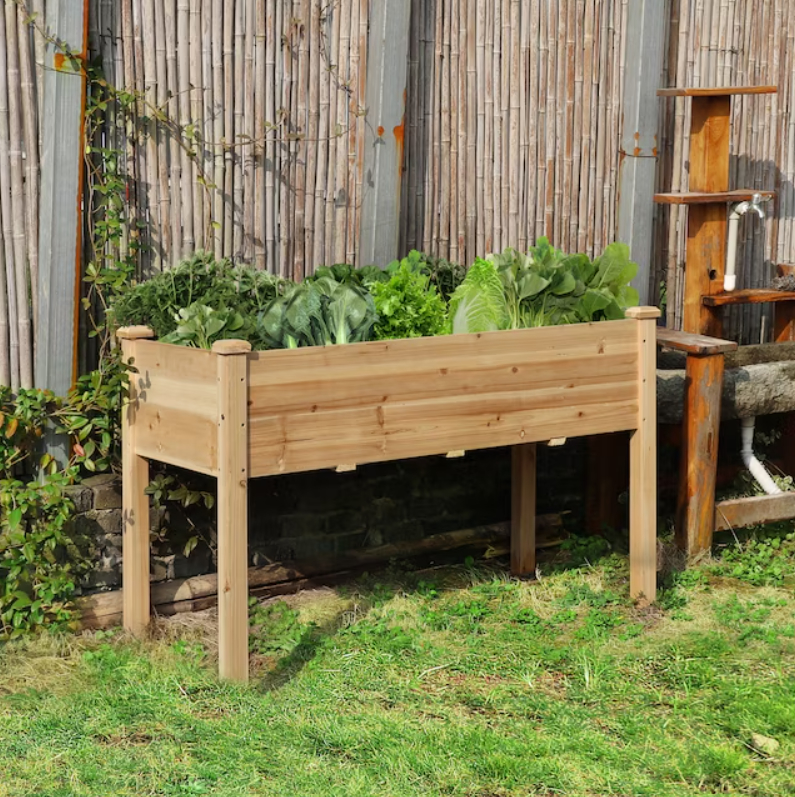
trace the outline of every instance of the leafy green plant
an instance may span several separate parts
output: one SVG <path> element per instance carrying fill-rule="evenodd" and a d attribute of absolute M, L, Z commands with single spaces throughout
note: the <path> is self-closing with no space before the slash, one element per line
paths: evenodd
<path fill-rule="evenodd" d="M 214 342 L 219 340 L 246 336 L 244 318 L 238 313 L 227 308 L 217 309 L 195 302 L 186 308 L 180 309 L 176 315 L 177 327 L 175 331 L 163 337 L 161 342 L 198 348 L 211 349 Z"/>
<path fill-rule="evenodd" d="M 418 270 L 407 260 L 399 264 L 388 281 L 371 284 L 370 289 L 374 298 L 378 318 L 374 332 L 375 339 L 394 339 L 430 336 L 442 334 L 445 327 L 446 305 L 427 275 Z"/>
<path fill-rule="evenodd" d="M 638 294 L 629 284 L 637 272 L 637 265 L 629 261 L 629 249 L 621 243 L 610 244 L 602 255 L 591 262 L 586 255 L 566 255 L 550 245 L 546 238 L 541 238 L 526 256 L 512 249 L 476 262 L 452 297 L 450 305 L 450 327 L 455 332 L 476 332 L 617 319 L 623 318 L 625 309 L 638 301 Z"/>
<path fill-rule="evenodd" d="M 117 296 L 110 301 L 110 319 L 113 326 L 140 325 L 150 326 L 158 337 L 162 338 L 176 331 L 181 318 L 179 312 L 194 305 L 207 307 L 219 312 L 234 312 L 244 319 L 254 319 L 273 299 L 284 291 L 288 282 L 267 273 L 242 266 L 233 266 L 229 260 L 216 261 L 212 253 L 198 252 L 174 268 L 163 272 L 149 280 L 130 286 L 120 286 Z"/>
<path fill-rule="evenodd" d="M 724 549 L 719 560 L 713 567 L 713 571 L 720 575 L 736 578 L 756 586 L 781 585 L 785 580 L 795 578 L 795 533 L 792 529 L 792 523 L 759 530 L 742 544 L 738 543 Z"/>
<path fill-rule="evenodd" d="M 295 286 L 285 296 L 274 299 L 260 314 L 257 322 L 256 343 L 258 348 L 294 348 L 306 346 L 333 345 L 360 342 L 368 339 L 376 319 L 376 313 L 373 297 L 364 289 L 352 283 L 340 283 L 327 276 L 310 282 L 305 282 Z"/>

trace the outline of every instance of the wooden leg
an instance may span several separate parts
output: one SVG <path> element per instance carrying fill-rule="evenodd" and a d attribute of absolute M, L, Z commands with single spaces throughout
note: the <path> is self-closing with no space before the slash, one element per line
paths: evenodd
<path fill-rule="evenodd" d="M 219 673 L 221 678 L 243 682 L 248 680 L 248 655 L 247 482 L 248 478 L 247 361 L 245 354 L 251 347 L 238 341 L 221 341 L 212 348 L 218 356 L 219 409 L 218 414 L 218 606 L 219 628 Z"/>
<path fill-rule="evenodd" d="M 135 440 L 136 432 L 135 417 L 139 400 L 138 389 L 138 379 L 134 373 L 130 375 L 128 399 L 122 407 L 122 487 L 123 547 L 122 570 L 123 602 L 123 622 L 125 629 L 136 635 L 144 634 L 150 619 L 150 579 L 149 500 L 145 492 L 149 482 L 149 465 L 147 460 L 137 454 Z M 134 361 L 138 342 L 153 337 L 152 331 L 144 327 L 128 327 L 118 330 L 117 336 L 120 341 L 124 362 Z"/>
<path fill-rule="evenodd" d="M 681 449 L 680 482 L 677 512 L 676 537 L 678 546 L 691 558 L 711 551 L 714 528 L 716 479 L 717 474 L 721 400 L 724 368 L 723 354 L 699 357 L 688 355 L 686 367 L 685 404 L 683 416 L 683 436 Z"/>
<path fill-rule="evenodd" d="M 625 509 L 619 502 L 620 494 L 626 490 L 629 483 L 628 435 L 624 432 L 587 437 L 586 530 L 589 534 L 600 534 L 604 528 L 619 529 L 625 528 Z"/>
<path fill-rule="evenodd" d="M 136 455 L 125 446 L 123 453 L 123 557 L 122 565 L 123 601 L 123 621 L 125 629 L 135 635 L 142 635 L 148 626 L 150 618 L 150 579 L 149 498 L 144 492 L 149 482 L 149 464 L 147 459 Z"/>
<path fill-rule="evenodd" d="M 512 507 L 511 530 L 511 573 L 518 576 L 534 575 L 536 570 L 536 443 L 513 445 L 512 452 Z"/>
<path fill-rule="evenodd" d="M 638 318 L 639 352 L 639 408 L 637 429 L 632 432 L 630 440 L 630 596 L 645 604 L 656 601 L 656 569 L 657 556 L 656 545 L 657 513 L 656 410 L 656 338 L 655 317 L 647 314 L 649 308 L 631 308 L 626 316 Z"/>

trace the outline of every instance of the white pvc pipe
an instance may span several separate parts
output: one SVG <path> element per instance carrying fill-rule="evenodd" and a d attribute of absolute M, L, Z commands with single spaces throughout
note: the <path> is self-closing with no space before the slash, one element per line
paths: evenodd
<path fill-rule="evenodd" d="M 749 203 L 747 203 L 742 203 L 734 208 L 730 215 L 728 225 L 727 257 L 724 281 L 724 290 L 728 292 L 735 290 L 736 284 L 736 268 L 737 246 L 740 216 L 748 209 L 743 207 Z"/>
<path fill-rule="evenodd" d="M 744 464 L 756 481 L 768 495 L 782 494 L 782 492 L 760 461 L 756 457 L 753 451 L 753 443 L 755 423 L 755 418 L 742 418 L 742 446 L 741 455 Z"/>

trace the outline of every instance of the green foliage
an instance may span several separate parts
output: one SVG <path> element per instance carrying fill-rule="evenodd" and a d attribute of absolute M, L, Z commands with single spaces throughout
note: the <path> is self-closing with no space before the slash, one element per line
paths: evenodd
<path fill-rule="evenodd" d="M 638 293 L 628 285 L 637 273 L 637 265 L 630 261 L 628 247 L 619 243 L 611 244 L 600 257 L 591 262 L 586 255 L 566 255 L 552 247 L 546 238 L 541 238 L 526 256 L 512 249 L 476 262 L 453 296 L 451 303 L 451 325 L 454 332 L 478 332 L 496 329 L 511 329 L 618 319 L 623 318 L 625 309 L 637 303 Z M 501 287 L 501 296 L 497 289 L 498 280 Z"/>
<path fill-rule="evenodd" d="M 43 483 L 4 478 L 0 482 L 0 637 L 14 637 L 44 625 L 60 628 L 70 625 L 73 619 L 71 602 L 81 578 L 89 569 L 90 542 L 77 536 L 71 523 L 73 506 L 63 490 L 71 481 L 71 472 L 57 472 L 49 475 Z"/>
<path fill-rule="evenodd" d="M 742 544 L 738 543 L 724 549 L 719 561 L 714 567 L 714 572 L 750 583 L 756 586 L 771 585 L 782 585 L 786 579 L 791 580 L 795 577 L 795 532 L 790 522 L 759 529 Z"/>
<path fill-rule="evenodd" d="M 103 362 L 103 368 L 81 378 L 66 398 L 58 398 L 48 391 L 22 389 L 14 396 L 8 388 L 0 387 L 0 637 L 16 636 L 45 625 L 63 627 L 72 620 L 71 603 L 81 578 L 88 571 L 91 551 L 88 541 L 78 536 L 71 521 L 74 508 L 64 488 L 79 479 L 81 471 L 95 472 L 109 469 L 118 462 L 120 441 L 118 412 L 126 389 L 126 369 L 118 356 Z M 38 459 L 38 444 L 48 424 L 69 435 L 73 442 L 69 462 L 62 470 L 48 454 Z M 40 468 L 41 480 L 20 477 L 21 468 Z"/>
<path fill-rule="evenodd" d="M 240 313 L 226 308 L 217 309 L 195 302 L 186 308 L 180 309 L 176 315 L 177 326 L 175 331 L 163 337 L 161 342 L 198 348 L 210 349 L 215 341 L 227 339 L 248 337 L 245 329 L 246 323 Z"/>
<path fill-rule="evenodd" d="M 193 305 L 204 306 L 220 312 L 231 312 L 252 321 L 275 297 L 284 291 L 287 282 L 266 272 L 240 266 L 233 266 L 229 260 L 216 261 L 212 253 L 198 252 L 174 268 L 163 272 L 149 280 L 128 287 L 120 286 L 118 296 L 111 301 L 111 321 L 114 326 L 147 325 L 161 338 L 175 332 L 181 319 L 178 312 Z"/>
<path fill-rule="evenodd" d="M 268 604 L 261 604 L 254 598 L 250 598 L 249 623 L 251 630 L 249 637 L 249 647 L 251 651 L 262 654 L 289 653 L 297 648 L 306 634 L 312 630 L 313 626 L 301 623 L 298 612 L 283 601 L 278 601 Z"/>
<path fill-rule="evenodd" d="M 372 295 L 353 282 L 338 283 L 328 275 L 312 281 L 299 284 L 290 289 L 285 296 L 276 297 L 260 314 L 257 321 L 256 342 L 258 348 L 291 348 L 352 343 L 367 340 L 377 317 Z"/>
<path fill-rule="evenodd" d="M 370 289 L 374 298 L 378 319 L 374 331 L 374 337 L 379 340 L 421 337 L 443 334 L 445 325 L 446 305 L 434 286 L 430 285 L 429 277 L 413 266 L 408 258 L 396 268 L 387 282 L 371 283 Z"/>
<path fill-rule="evenodd" d="M 490 331 L 507 328 L 508 323 L 508 309 L 502 282 L 493 264 L 486 260 L 478 258 L 469 271 L 465 279 L 452 296 L 449 309 L 450 325 L 452 333 Z"/>

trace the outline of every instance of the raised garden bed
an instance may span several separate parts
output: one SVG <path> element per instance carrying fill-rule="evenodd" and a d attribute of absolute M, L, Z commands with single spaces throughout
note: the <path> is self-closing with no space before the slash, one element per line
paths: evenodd
<path fill-rule="evenodd" d="M 133 358 L 134 366 L 124 424 L 124 626 L 140 634 L 149 621 L 148 462 L 151 458 L 218 478 L 219 670 L 223 677 L 244 680 L 248 671 L 247 574 L 247 479 L 328 468 L 347 469 L 367 463 L 513 445 L 511 570 L 515 575 L 535 574 L 535 443 L 556 439 L 631 430 L 630 592 L 633 597 L 654 601 L 656 572 L 656 497 L 655 308 L 631 308 L 623 320 L 574 325 L 259 352 L 242 341 L 218 341 L 209 352 L 156 342 L 146 327 L 130 327 L 118 330 L 125 358 Z"/>

